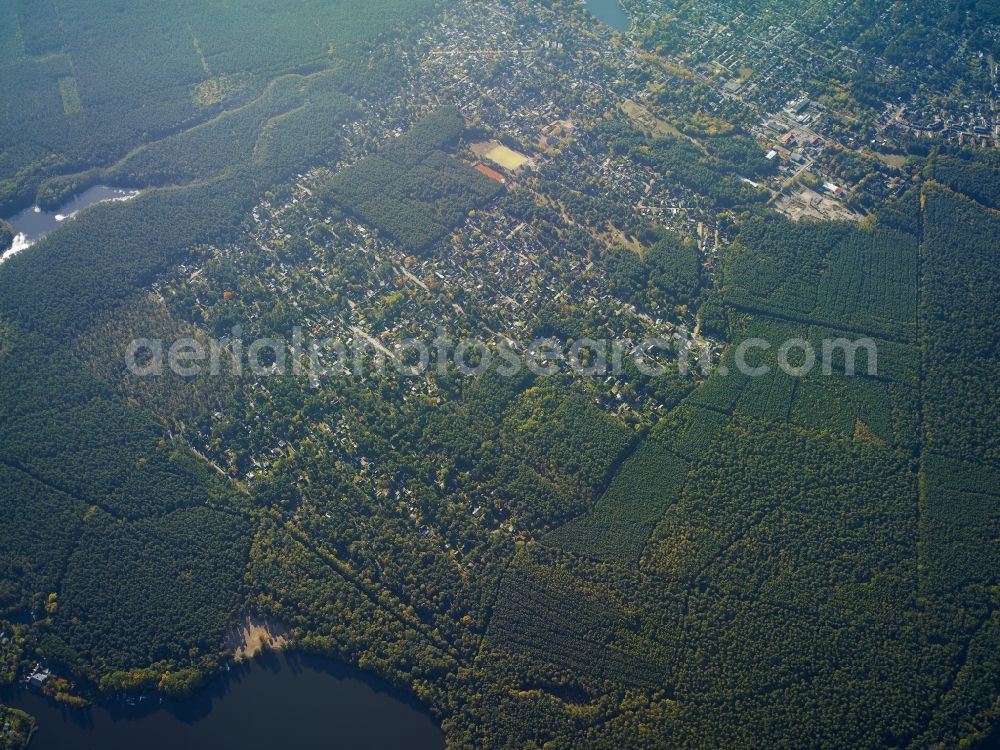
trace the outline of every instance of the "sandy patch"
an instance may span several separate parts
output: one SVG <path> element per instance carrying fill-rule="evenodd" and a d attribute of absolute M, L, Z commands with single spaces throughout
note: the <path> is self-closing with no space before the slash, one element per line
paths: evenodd
<path fill-rule="evenodd" d="M 1 263 L 21 251 L 31 246 L 32 242 L 28 240 L 24 233 L 18 233 L 14 238 L 11 248 L 9 249 L 0 256 L 0 263 Z"/>
<path fill-rule="evenodd" d="M 864 216 L 853 211 L 842 203 L 824 194 L 819 193 L 803 186 L 799 192 L 791 196 L 782 195 L 774 204 L 775 208 L 790 218 L 797 221 L 806 217 L 830 220 L 844 220 L 859 221 Z"/>
<path fill-rule="evenodd" d="M 233 651 L 234 659 L 238 662 L 250 659 L 266 650 L 280 651 L 289 644 L 289 640 L 286 628 L 280 624 L 268 619 L 247 615 L 226 634 L 225 647 Z"/>

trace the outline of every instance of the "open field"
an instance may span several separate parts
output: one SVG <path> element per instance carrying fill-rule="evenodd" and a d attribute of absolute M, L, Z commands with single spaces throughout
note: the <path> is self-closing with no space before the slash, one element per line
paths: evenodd
<path fill-rule="evenodd" d="M 472 148 L 473 153 L 496 164 L 509 171 L 515 172 L 531 161 L 529 157 L 497 142 L 490 142 L 479 144 L 475 144 Z"/>
<path fill-rule="evenodd" d="M 634 124 L 639 129 L 656 138 L 660 138 L 665 136 L 684 137 L 682 133 L 674 126 L 656 117 L 644 107 L 636 102 L 630 99 L 623 102 L 621 106 L 622 110 Z"/>

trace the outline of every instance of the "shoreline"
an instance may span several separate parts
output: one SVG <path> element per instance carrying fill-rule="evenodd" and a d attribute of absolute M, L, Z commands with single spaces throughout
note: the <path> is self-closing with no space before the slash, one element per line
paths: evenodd
<path fill-rule="evenodd" d="M 32 745 L 43 750 L 68 746 L 68 742 L 117 750 L 136 746 L 121 739 L 147 734 L 171 738 L 171 749 L 193 735 L 189 750 L 216 749 L 210 740 L 220 732 L 243 731 L 243 716 L 258 716 L 256 729 L 247 730 L 249 739 L 266 736 L 274 722 L 260 723 L 267 708 L 285 704 L 300 706 L 308 718 L 294 728 L 308 738 L 325 731 L 332 721 L 340 731 L 358 731 L 358 737 L 387 730 L 374 716 L 397 717 L 388 724 L 409 725 L 421 740 L 414 747 L 442 750 L 445 736 L 438 717 L 408 689 L 392 683 L 378 674 L 330 656 L 300 650 L 293 647 L 285 651 L 267 651 L 234 667 L 231 659 L 208 680 L 188 698 L 174 699 L 149 691 L 144 699 L 129 703 L 121 693 L 96 701 L 86 709 L 66 711 L 66 706 L 41 693 L 20 685 L 4 687 L 0 699 L 12 708 L 32 716 L 43 740 Z"/>
<path fill-rule="evenodd" d="M 0 265 L 23 251 L 28 249 L 64 224 L 76 218 L 80 212 L 95 205 L 106 203 L 117 203 L 130 201 L 139 196 L 144 190 L 133 188 L 124 188 L 101 184 L 92 186 L 71 196 L 58 207 L 50 211 L 43 210 L 36 204 L 27 207 L 8 217 L 2 219 L 14 229 L 15 234 L 11 247 L 0 253 Z M 35 230 L 24 226 L 26 221 L 31 221 L 34 216 L 34 221 L 52 225 Z M 84 197 L 95 191 L 99 193 L 111 192 L 108 196 L 90 201 L 83 201 Z M 82 201 L 82 205 L 74 207 L 76 203 Z"/>

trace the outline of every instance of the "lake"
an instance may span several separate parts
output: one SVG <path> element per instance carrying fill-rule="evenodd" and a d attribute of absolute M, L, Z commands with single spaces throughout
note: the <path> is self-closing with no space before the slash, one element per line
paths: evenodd
<path fill-rule="evenodd" d="M 619 31 L 625 32 L 631 28 L 631 20 L 626 13 L 618 0 L 584 0 L 585 5 L 592 15 L 605 24 Z"/>
<path fill-rule="evenodd" d="M 239 747 L 243 750 L 269 750 L 280 748 L 339 750 L 380 750 L 384 748 L 406 748 L 410 750 L 443 750 L 443 735 L 428 713 L 413 700 L 385 683 L 358 670 L 327 659 L 303 655 L 271 653 L 236 668 L 183 703 L 150 698 L 134 707 L 120 701 L 83 710 L 63 708 L 43 696 L 21 689 L 0 690 L 0 702 L 26 711 L 36 717 L 39 728 L 31 743 L 31 750 L 55 750 L 63 748 L 115 750 L 216 750 L 223 747 Z"/>
<path fill-rule="evenodd" d="M 56 228 L 65 221 L 71 219 L 80 211 L 96 203 L 114 200 L 128 200 L 139 193 L 135 190 L 129 190 L 99 185 L 91 188 L 77 195 L 54 211 L 43 211 L 36 206 L 24 210 L 12 217 L 5 219 L 13 228 L 16 235 L 13 247 L 2 256 L 3 259 L 28 247 Z"/>

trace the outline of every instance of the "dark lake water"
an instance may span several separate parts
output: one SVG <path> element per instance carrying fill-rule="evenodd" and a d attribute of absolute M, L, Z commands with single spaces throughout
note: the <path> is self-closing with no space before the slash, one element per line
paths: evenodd
<path fill-rule="evenodd" d="M 31 245 L 85 208 L 96 203 L 111 200 L 123 200 L 136 195 L 138 191 L 102 186 L 92 187 L 74 197 L 55 211 L 43 211 L 34 206 L 6 219 L 17 235 L 10 253 L 15 253 Z"/>
<path fill-rule="evenodd" d="M 151 698 L 133 707 L 121 702 L 80 710 L 63 708 L 40 695 L 21 689 L 0 691 L 0 701 L 35 715 L 39 725 L 30 750 L 91 750 L 216 750 L 233 747 L 243 750 L 370 750 L 401 747 L 410 750 L 443 750 L 444 737 L 430 716 L 412 699 L 357 670 L 326 659 L 292 654 L 268 654 L 232 671 L 197 694 L 192 700 L 178 703 Z"/>
<path fill-rule="evenodd" d="M 609 26 L 619 31 L 628 31 L 631 27 L 631 20 L 624 10 L 618 0 L 584 0 L 584 3 L 590 12 L 599 20 Z"/>

